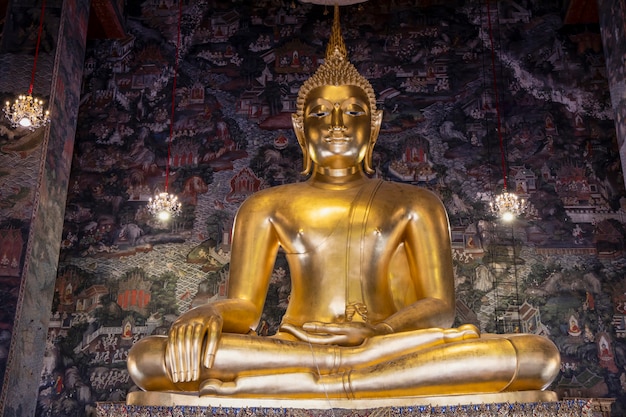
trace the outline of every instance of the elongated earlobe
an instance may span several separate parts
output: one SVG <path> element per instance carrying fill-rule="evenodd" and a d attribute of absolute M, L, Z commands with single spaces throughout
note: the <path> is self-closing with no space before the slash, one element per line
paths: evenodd
<path fill-rule="evenodd" d="M 370 141 L 367 148 L 364 160 L 364 171 L 369 174 L 373 174 L 375 171 L 373 168 L 373 149 L 377 141 L 381 126 L 383 113 L 382 110 L 374 110 L 372 113 L 371 130 L 371 134 Z"/>
<path fill-rule="evenodd" d="M 294 113 L 292 116 L 292 123 L 297 140 L 302 150 L 303 156 L 303 169 L 301 172 L 302 175 L 307 175 L 311 172 L 312 161 L 309 155 L 308 149 L 304 132 L 302 117 Z"/>

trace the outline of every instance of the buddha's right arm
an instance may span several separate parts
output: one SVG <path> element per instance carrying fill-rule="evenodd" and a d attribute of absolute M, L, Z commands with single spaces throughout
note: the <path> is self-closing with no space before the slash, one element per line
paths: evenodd
<path fill-rule="evenodd" d="M 185 313 L 175 321 L 170 330 L 167 347 L 170 371 L 174 382 L 198 380 L 201 367 L 212 368 L 219 341 L 222 333 L 246 334 L 257 325 L 261 316 L 278 247 L 278 241 L 270 215 L 272 199 L 267 197 L 265 192 L 248 199 L 240 208 L 235 220 L 232 245 L 227 298 L 197 307 Z"/>
<path fill-rule="evenodd" d="M 279 246 L 279 241 L 272 215 L 276 197 L 269 193 L 271 189 L 262 191 L 248 198 L 241 206 L 236 216 L 233 230 L 228 287 L 228 299 L 248 301 L 252 313 L 240 319 L 234 318 L 236 326 L 242 325 L 245 319 L 248 330 L 256 328 L 261 316 Z M 224 312 L 230 312 L 231 308 L 229 303 L 225 299 Z M 225 322 L 226 327 L 231 325 Z"/>

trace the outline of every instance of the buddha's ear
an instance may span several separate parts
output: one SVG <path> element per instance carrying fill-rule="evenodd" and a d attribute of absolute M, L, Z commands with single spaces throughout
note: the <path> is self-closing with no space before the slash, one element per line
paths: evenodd
<path fill-rule="evenodd" d="M 308 152 L 307 142 L 305 137 L 302 117 L 295 113 L 291 115 L 292 117 L 292 123 L 297 140 L 302 150 L 303 156 L 303 169 L 300 174 L 307 175 L 310 173 L 312 162 Z"/>
<path fill-rule="evenodd" d="M 372 111 L 372 115 L 371 120 L 372 130 L 371 134 L 372 140 L 375 143 L 378 137 L 380 130 L 382 122 L 383 116 L 383 111 L 380 109 Z"/>
<path fill-rule="evenodd" d="M 383 110 L 373 110 L 371 118 L 371 135 L 364 160 L 364 169 L 366 173 L 371 174 L 375 172 L 373 168 L 373 148 L 377 141 L 381 126 L 382 122 Z"/>

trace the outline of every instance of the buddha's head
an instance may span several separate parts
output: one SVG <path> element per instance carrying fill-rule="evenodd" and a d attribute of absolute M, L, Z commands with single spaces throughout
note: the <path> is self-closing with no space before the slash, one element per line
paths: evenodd
<path fill-rule="evenodd" d="M 300 89 L 297 100 L 297 111 L 292 116 L 293 126 L 304 156 L 303 175 L 310 172 L 312 162 L 327 168 L 346 168 L 363 163 L 365 172 L 372 173 L 372 153 L 379 132 L 382 119 L 382 110 L 377 110 L 374 90 L 368 80 L 364 78 L 348 60 L 346 47 L 341 35 L 338 10 L 336 5 L 331 38 L 326 51 L 325 61 L 310 78 L 306 80 Z"/>

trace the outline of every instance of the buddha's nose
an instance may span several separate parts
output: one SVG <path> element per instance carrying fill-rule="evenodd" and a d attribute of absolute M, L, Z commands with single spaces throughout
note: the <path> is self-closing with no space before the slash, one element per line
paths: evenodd
<path fill-rule="evenodd" d="M 345 127 L 343 123 L 343 117 L 341 108 L 339 106 L 335 105 L 332 111 L 332 115 L 331 124 L 332 128 L 330 129 L 340 129 L 345 130 Z"/>

